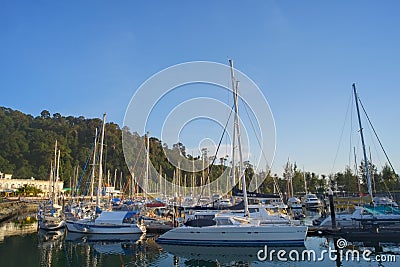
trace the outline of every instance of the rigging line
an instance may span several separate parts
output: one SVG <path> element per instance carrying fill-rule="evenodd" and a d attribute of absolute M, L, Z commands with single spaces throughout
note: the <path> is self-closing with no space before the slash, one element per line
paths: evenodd
<path fill-rule="evenodd" d="M 353 136 L 351 132 L 352 132 L 353 128 L 353 111 L 355 110 L 354 107 L 354 101 L 351 101 L 350 116 L 350 132 L 349 141 L 350 145 L 349 150 L 349 169 L 351 165 L 352 152 L 353 148 L 352 140 L 353 140 L 352 136 Z"/>
<path fill-rule="evenodd" d="M 339 152 L 340 147 L 342 142 L 343 137 L 344 129 L 346 125 L 348 114 L 349 109 L 352 98 L 352 94 L 350 94 L 350 95 L 347 107 L 345 118 L 344 124 L 343 124 L 340 137 L 338 146 L 336 152 L 333 164 L 331 171 L 332 174 L 334 169 Z"/>
<path fill-rule="evenodd" d="M 384 154 L 394 173 L 396 174 L 395 170 L 385 150 L 375 130 L 374 126 L 373 126 L 371 121 L 360 99 L 361 98 L 358 98 L 362 108 L 371 127 L 384 153 Z"/>
<path fill-rule="evenodd" d="M 376 154 L 377 157 L 380 164 L 381 165 L 383 166 L 382 162 L 377 151 L 376 143 L 372 137 L 372 133 L 370 132 L 369 132 L 371 137 L 372 143 L 373 143 Z M 379 182 L 382 182 L 386 190 L 389 194 L 390 198 L 394 199 L 385 181 L 382 176 L 379 176 L 381 181 Z M 378 137 L 377 136 L 376 132 L 375 132 L 372 124 L 370 120 L 368 126 L 374 131 L 376 138 L 380 141 Z M 370 159 L 369 164 L 370 168 L 374 167 L 373 166 L 373 164 L 371 160 Z M 367 118 L 368 118 L 368 116 L 364 108 L 363 109 L 363 110 Z M 374 177 L 375 183 L 376 185 L 376 179 L 375 174 Z M 381 146 L 382 150 L 384 150 L 381 143 L 379 142 Z M 394 174 L 395 172 L 392 166 L 391 166 L 393 170 Z M 362 107 L 361 99 L 360 102 L 360 103 Z M 390 163 L 389 159 L 387 157 L 387 159 L 389 162 Z M 373 170 L 374 173 L 375 171 L 375 169 L 371 169 Z"/>
<path fill-rule="evenodd" d="M 374 139 L 372 133 L 372 131 L 369 131 L 369 135 L 372 143 L 373 144 L 374 152 L 375 150 L 377 160 L 381 166 L 383 166 L 382 161 L 378 152 L 376 141 Z M 372 125 L 368 124 L 369 130 L 371 130 L 371 126 Z M 370 162 L 372 165 L 372 161 L 370 158 Z M 370 149 L 370 146 L 369 147 Z"/>
<path fill-rule="evenodd" d="M 83 193 L 84 196 L 86 196 L 88 192 L 91 181 L 91 176 L 89 175 L 87 180 L 86 181 L 85 185 L 85 189 Z M 93 165 L 89 170 L 89 173 L 91 173 L 91 172 L 94 167 Z"/>
<path fill-rule="evenodd" d="M 145 141 L 143 142 L 138 155 L 136 159 L 135 163 L 132 168 L 132 173 L 136 167 L 136 163 L 137 164 L 142 151 L 145 144 Z M 129 179 L 125 186 L 125 187 L 122 192 L 125 194 L 126 191 L 129 185 L 131 179 Z M 144 163 L 141 171 L 140 174 L 142 174 L 143 169 L 145 164 Z M 141 177 L 137 178 L 140 179 L 140 178 Z"/>
<path fill-rule="evenodd" d="M 246 113 L 247 116 L 249 120 L 252 127 L 252 129 L 256 138 L 258 144 L 265 161 L 268 165 L 268 161 L 265 154 L 261 144 L 259 136 L 258 136 L 254 125 L 247 108 L 247 102 L 246 104 L 243 100 L 242 102 L 244 102 L 244 105 L 243 105 L 245 109 Z"/>
<path fill-rule="evenodd" d="M 76 196 L 80 188 L 85 172 L 90 160 L 90 158 L 94 149 L 95 144 L 93 143 L 86 161 L 84 166 L 82 170 L 82 173 L 77 184 L 77 186 L 75 192 L 74 191 L 73 196 Z"/>
<path fill-rule="evenodd" d="M 213 166 L 214 166 L 215 161 L 224 136 L 229 122 L 233 111 L 234 106 L 233 106 L 230 113 L 224 128 L 223 131 L 222 135 L 220 139 L 216 150 L 215 155 L 213 158 L 213 160 L 209 166 L 208 169 L 207 178 L 206 176 L 205 184 L 209 182 L 210 178 L 210 174 Z M 198 197 L 197 205 L 199 205 L 201 196 L 203 195 L 204 189 L 207 186 L 203 185 L 200 192 L 199 199 Z M 236 166 L 232 166 L 233 169 Z"/>
<path fill-rule="evenodd" d="M 248 117 L 253 130 L 255 136 L 258 144 L 261 151 L 261 155 L 262 155 L 266 163 L 268 164 L 268 160 L 265 154 L 261 144 L 260 139 L 255 130 L 255 127 L 247 109 L 247 102 L 246 104 L 243 100 L 244 104 L 245 110 Z M 278 182 L 274 176 L 271 176 L 273 180 L 274 184 L 274 185 L 277 189 L 281 199 L 283 202 L 283 195 L 278 184 Z M 269 169 L 268 171 L 267 169 L 266 178 L 270 174 L 272 165 Z"/>

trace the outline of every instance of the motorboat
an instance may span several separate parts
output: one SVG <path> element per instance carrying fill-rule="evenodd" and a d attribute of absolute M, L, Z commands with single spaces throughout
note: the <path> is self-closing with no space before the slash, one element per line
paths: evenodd
<path fill-rule="evenodd" d="M 377 206 L 365 205 L 364 207 L 356 206 L 353 211 L 349 211 L 336 214 L 335 217 L 337 227 L 346 228 L 363 228 L 374 225 L 378 227 L 383 226 L 391 226 L 395 225 L 400 226 L 400 210 L 396 208 L 389 206 Z M 331 216 L 327 216 L 318 226 L 330 227 L 332 225 L 332 221 Z"/>
<path fill-rule="evenodd" d="M 130 234 L 145 233 L 145 227 L 139 223 L 137 219 L 138 215 L 138 211 L 103 211 L 98 217 L 93 220 L 87 219 L 71 220 L 67 220 L 66 224 L 68 231 L 73 232 L 93 234 Z"/>
<path fill-rule="evenodd" d="M 314 194 L 307 194 L 303 197 L 303 201 L 302 205 L 307 209 L 315 209 L 322 208 L 322 203 L 318 197 Z"/>
<path fill-rule="evenodd" d="M 300 199 L 295 197 L 294 197 L 287 199 L 287 204 L 290 209 L 302 209 L 302 203 Z"/>
<path fill-rule="evenodd" d="M 391 206 L 397 208 L 399 207 L 397 203 L 392 199 L 387 197 L 377 197 L 377 196 L 373 198 L 373 201 L 376 206 Z"/>

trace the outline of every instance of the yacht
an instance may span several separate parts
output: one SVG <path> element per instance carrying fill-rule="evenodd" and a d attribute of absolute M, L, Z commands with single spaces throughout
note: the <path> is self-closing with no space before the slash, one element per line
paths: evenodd
<path fill-rule="evenodd" d="M 69 232 L 85 233 L 90 234 L 140 234 L 145 232 L 145 227 L 138 223 L 137 218 L 138 213 L 135 211 L 103 211 L 98 217 L 93 220 L 88 219 L 70 220 L 66 220 L 66 225 Z"/>
<path fill-rule="evenodd" d="M 260 224 L 260 221 L 247 219 L 242 217 L 238 217 L 228 214 L 217 214 L 213 220 L 213 225 L 199 227 L 193 226 L 184 226 L 175 228 L 161 235 L 156 241 L 161 244 L 188 245 L 211 246 L 256 246 L 260 245 L 303 246 L 307 231 L 307 227 L 280 223 Z"/>
<path fill-rule="evenodd" d="M 302 203 L 300 199 L 295 197 L 294 197 L 287 199 L 287 204 L 290 209 L 302 209 Z"/>
<path fill-rule="evenodd" d="M 342 212 L 335 215 L 336 223 L 336 227 L 347 228 L 363 228 L 374 225 L 379 227 L 382 226 L 400 226 L 400 210 L 396 208 L 388 206 L 376 206 L 366 205 L 362 207 L 358 206 L 357 205 L 353 211 Z M 331 227 L 332 225 L 331 216 L 327 216 L 318 226 Z"/>
<path fill-rule="evenodd" d="M 302 205 L 307 209 L 315 209 L 322 208 L 322 203 L 318 197 L 314 194 L 307 194 L 303 197 L 303 201 Z"/>
<path fill-rule="evenodd" d="M 387 197 L 374 197 L 373 200 L 374 204 L 378 206 L 391 206 L 397 208 L 399 207 L 397 203 L 392 199 Z"/>

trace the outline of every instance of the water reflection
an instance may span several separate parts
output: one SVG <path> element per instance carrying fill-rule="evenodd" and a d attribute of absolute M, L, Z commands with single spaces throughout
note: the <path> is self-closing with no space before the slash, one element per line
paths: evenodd
<path fill-rule="evenodd" d="M 306 249 L 304 246 L 300 247 L 268 247 L 266 251 L 264 251 L 265 247 L 226 247 L 220 246 L 216 247 L 198 246 L 193 246 L 171 245 L 162 244 L 161 247 L 167 252 L 175 256 L 173 261 L 183 262 L 185 266 L 250 266 L 254 263 L 259 262 L 258 255 L 261 257 L 267 256 L 268 260 L 277 261 L 277 253 L 272 254 L 271 260 L 269 258 L 269 254 L 265 255 L 265 252 L 275 250 L 276 252 L 283 251 L 287 254 L 291 251 L 295 251 L 300 254 Z"/>
<path fill-rule="evenodd" d="M 371 267 L 380 266 L 397 266 L 400 259 L 400 247 L 399 243 L 386 242 L 385 240 L 348 240 L 348 245 L 341 251 L 356 250 L 362 252 L 368 249 L 372 252 L 371 256 L 372 262 L 362 261 L 358 262 L 342 260 L 332 260 L 326 255 L 322 261 L 292 261 L 282 262 L 277 259 L 277 254 L 274 254 L 273 260 L 259 261 L 256 253 L 263 247 L 210 247 L 159 245 L 155 242 L 155 236 L 147 235 L 115 235 L 109 236 L 87 235 L 68 233 L 63 230 L 59 231 L 48 232 L 41 230 L 37 232 L 37 224 L 16 221 L 0 224 L 0 235 L 3 239 L 0 243 L 0 260 L 8 266 L 27 266 L 31 265 L 48 266 L 126 266 L 248 266 L 313 266 L 317 265 L 330 266 L 361 266 L 366 264 Z M 268 247 L 268 251 L 282 249 L 287 251 L 293 249 L 297 250 L 299 254 L 306 249 L 315 251 L 319 257 L 322 250 L 335 249 L 336 240 L 332 238 L 308 237 L 305 243 L 305 247 L 286 248 Z M 394 255 L 396 262 L 387 262 L 379 261 L 377 255 Z"/>
<path fill-rule="evenodd" d="M 84 243 L 90 243 L 102 241 L 119 242 L 125 241 L 126 242 L 136 243 L 143 240 L 145 236 L 145 234 L 84 234 L 80 233 L 68 232 L 65 239 L 67 242 Z"/>
<path fill-rule="evenodd" d="M 94 235 L 68 232 L 68 233 L 65 239 L 66 242 L 71 242 L 75 244 L 80 246 L 84 246 L 88 245 L 92 247 L 96 253 L 104 254 L 117 255 L 132 255 L 136 254 L 137 249 L 140 247 L 146 234 L 124 234 L 102 235 Z"/>
<path fill-rule="evenodd" d="M 154 266 L 158 266 L 157 262 L 162 252 L 155 242 L 153 237 L 140 234 L 106 235 L 88 235 L 68 232 L 65 238 L 65 244 L 69 266 L 80 266 L 80 261 L 82 266 L 142 266 L 154 264 Z"/>
<path fill-rule="evenodd" d="M 38 246 L 40 253 L 39 252 L 40 258 L 40 266 L 54 266 L 57 261 L 58 255 L 62 253 L 63 249 L 63 239 L 65 235 L 65 229 L 54 231 L 50 231 L 38 230 Z"/>
<path fill-rule="evenodd" d="M 0 242 L 3 242 L 6 237 L 13 236 L 17 236 L 24 235 L 32 233 L 35 233 L 37 230 L 37 221 L 32 218 L 33 217 L 27 216 L 23 216 L 25 217 L 19 217 L 11 221 L 10 221 L 0 224 Z"/>

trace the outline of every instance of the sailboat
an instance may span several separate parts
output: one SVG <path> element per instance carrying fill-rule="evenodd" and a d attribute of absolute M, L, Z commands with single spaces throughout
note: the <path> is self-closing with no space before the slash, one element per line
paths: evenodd
<path fill-rule="evenodd" d="M 246 186 L 245 177 L 245 171 L 241 169 L 243 165 L 241 144 L 239 128 L 237 84 L 234 77 L 233 61 L 230 61 L 232 84 L 234 94 L 235 112 L 235 117 L 234 130 L 237 138 L 239 151 L 239 173 L 241 177 L 244 205 L 244 216 L 222 213 L 216 214 L 211 225 L 201 227 L 189 226 L 184 226 L 175 228 L 161 235 L 156 241 L 161 244 L 186 245 L 215 246 L 246 246 L 269 245 L 280 245 L 285 246 L 304 245 L 307 230 L 307 226 L 297 226 L 290 224 L 275 223 L 265 224 L 260 224 L 260 220 L 252 220 L 250 216 Z"/>
<path fill-rule="evenodd" d="M 96 201 L 96 213 L 94 219 L 89 219 L 67 220 L 66 225 L 69 232 L 93 234 L 137 234 L 145 232 L 145 228 L 138 223 L 138 211 L 104 211 L 100 212 L 99 206 L 102 193 L 102 161 L 104 137 L 106 114 L 104 114 L 103 117 L 101 139 L 99 167 L 99 177 Z"/>
<path fill-rule="evenodd" d="M 54 231 L 63 228 L 65 225 L 64 217 L 62 211 L 62 206 L 58 204 L 58 188 L 57 184 L 59 175 L 60 155 L 60 150 L 57 151 L 57 140 L 55 143 L 54 157 L 55 167 L 54 169 L 52 163 L 51 166 L 49 184 L 49 189 L 50 197 L 49 201 L 41 204 L 38 209 L 38 228 L 43 230 L 50 231 Z"/>
<path fill-rule="evenodd" d="M 367 179 L 368 193 L 371 199 L 371 203 L 363 206 L 359 206 L 355 207 L 354 211 L 341 213 L 335 216 L 336 223 L 338 227 L 347 228 L 353 228 L 372 229 L 378 232 L 379 227 L 400 227 L 400 212 L 397 203 L 387 198 L 378 197 L 374 197 L 371 182 L 369 170 L 369 164 L 366 152 L 362 126 L 358 102 L 359 102 L 355 84 L 353 84 L 353 92 L 354 94 L 358 119 L 360 136 L 363 150 L 365 169 L 366 177 Z M 329 215 L 318 226 L 332 226 L 332 220 Z"/>

